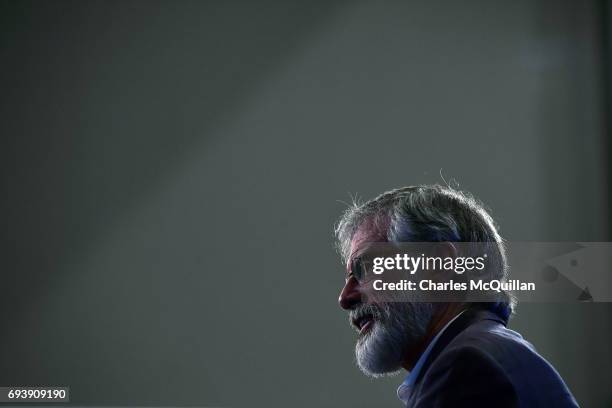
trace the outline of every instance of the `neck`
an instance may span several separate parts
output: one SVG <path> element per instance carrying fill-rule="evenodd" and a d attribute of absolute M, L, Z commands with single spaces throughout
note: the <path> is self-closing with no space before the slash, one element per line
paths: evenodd
<path fill-rule="evenodd" d="M 402 364 L 402 367 L 408 371 L 412 371 L 422 353 L 423 353 L 429 344 L 442 329 L 449 322 L 455 317 L 464 309 L 464 305 L 460 303 L 441 303 L 436 306 L 434 313 L 423 338 L 416 347 L 413 347 L 407 351 L 406 355 Z"/>

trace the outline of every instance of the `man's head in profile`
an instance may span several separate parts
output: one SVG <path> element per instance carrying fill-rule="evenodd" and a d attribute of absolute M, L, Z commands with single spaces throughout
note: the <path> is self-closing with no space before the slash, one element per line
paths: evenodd
<path fill-rule="evenodd" d="M 359 332 L 355 350 L 358 367 L 366 374 L 375 377 L 396 372 L 403 368 L 410 373 L 398 390 L 398 397 L 409 406 L 503 406 L 528 406 L 532 403 L 541 406 L 575 406 L 575 401 L 556 372 L 519 334 L 504 328 L 515 306 L 511 297 L 502 291 L 494 302 L 483 303 L 410 301 L 377 303 L 364 301 L 362 282 L 356 271 L 360 257 L 372 243 L 431 242 L 481 242 L 497 253 L 493 279 L 507 280 L 507 270 L 503 242 L 491 217 L 479 202 L 471 196 L 447 187 L 434 185 L 406 187 L 387 192 L 368 202 L 351 206 L 343 215 L 336 228 L 338 244 L 346 270 L 345 284 L 340 293 L 339 304 L 349 315 L 350 324 Z M 523 381 L 529 375 L 538 375 L 551 391 L 536 396 Z"/>

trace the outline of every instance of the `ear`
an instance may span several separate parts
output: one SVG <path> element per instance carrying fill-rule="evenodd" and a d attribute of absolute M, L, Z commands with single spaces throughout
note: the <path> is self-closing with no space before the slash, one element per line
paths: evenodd
<path fill-rule="evenodd" d="M 452 242 L 448 241 L 440 242 L 431 243 L 432 248 L 431 249 L 432 256 L 441 258 L 443 263 L 447 258 L 451 258 L 455 260 L 459 254 L 459 251 L 456 245 Z M 435 280 L 439 282 L 446 282 L 454 276 L 454 272 L 446 270 L 443 268 L 440 270 L 436 269 L 431 271 L 431 277 Z"/>
<path fill-rule="evenodd" d="M 444 242 L 435 243 L 435 249 L 434 251 L 436 256 L 439 256 L 443 258 L 447 257 L 456 258 L 458 255 L 458 251 L 456 245 L 452 242 L 446 241 Z"/>

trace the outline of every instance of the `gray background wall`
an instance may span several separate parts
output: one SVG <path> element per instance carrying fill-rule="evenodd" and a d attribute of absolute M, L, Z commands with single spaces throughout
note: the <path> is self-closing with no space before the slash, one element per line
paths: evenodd
<path fill-rule="evenodd" d="M 486 202 L 509 240 L 609 240 L 609 52 L 607 3 L 590 1 L 303 2 L 3 1 L 0 7 L 0 133 L 2 137 L 2 280 L 0 348 L 0 385 L 69 385 L 75 404 L 95 405 L 314 406 L 400 406 L 394 394 L 401 377 L 374 381 L 361 376 L 353 362 L 354 334 L 336 303 L 344 273 L 332 246 L 332 226 L 352 194 L 369 198 L 389 188 L 410 184 L 442 182 L 439 171 Z M 584 407 L 612 406 L 612 308 L 607 304 L 562 305 L 523 304 L 511 325 L 529 339 L 558 369 Z"/>

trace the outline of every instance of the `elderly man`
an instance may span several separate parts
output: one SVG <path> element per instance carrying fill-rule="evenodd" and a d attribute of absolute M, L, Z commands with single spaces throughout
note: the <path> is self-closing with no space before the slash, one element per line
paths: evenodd
<path fill-rule="evenodd" d="M 358 366 L 367 375 L 376 377 L 406 369 L 408 375 L 397 391 L 398 397 L 409 407 L 577 407 L 576 401 L 554 368 L 534 350 L 532 345 L 506 326 L 514 305 L 511 297 L 503 292 L 499 301 L 486 303 L 409 301 L 372 303 L 364 300 L 361 277 L 353 270 L 354 261 L 373 243 L 424 242 L 481 242 L 496 245 L 501 263 L 497 269 L 500 279 L 504 279 L 507 269 L 502 241 L 491 217 L 475 199 L 464 193 L 443 186 L 414 186 L 389 191 L 366 203 L 348 208 L 336 228 L 339 248 L 347 269 L 346 281 L 339 298 L 339 305 L 349 312 L 349 320 L 358 332 L 356 355 Z"/>

